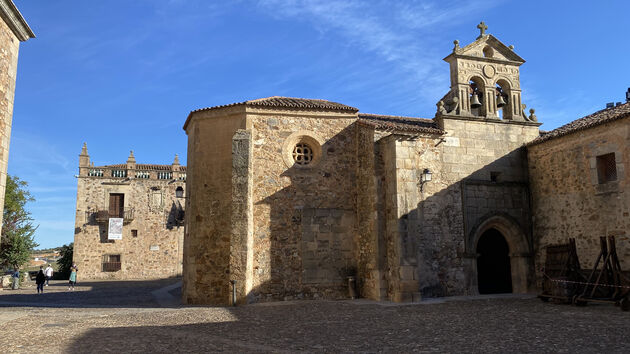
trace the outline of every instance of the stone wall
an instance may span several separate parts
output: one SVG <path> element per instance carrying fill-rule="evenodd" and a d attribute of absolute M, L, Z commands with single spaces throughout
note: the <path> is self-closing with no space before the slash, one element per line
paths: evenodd
<path fill-rule="evenodd" d="M 354 114 L 319 111 L 270 111 L 258 110 L 249 114 L 253 126 L 254 238 L 253 288 L 250 301 L 307 298 L 335 298 L 347 296 L 345 274 L 356 270 L 356 197 L 357 135 Z M 306 166 L 294 165 L 291 155 L 294 145 L 301 139 L 310 139 L 310 144 L 315 150 L 315 162 Z"/>
<path fill-rule="evenodd" d="M 508 224 L 517 224 L 509 229 L 521 231 L 503 235 L 511 246 L 510 252 L 519 257 L 523 248 L 531 249 L 529 245 L 531 237 L 528 233 L 529 215 L 529 204 L 525 183 L 527 179 L 527 166 L 523 145 L 538 136 L 538 123 L 512 122 L 495 119 L 472 119 L 443 117 L 438 121 L 447 134 L 442 140 L 434 140 L 434 147 L 417 144 L 412 153 L 421 157 L 418 162 L 418 173 L 425 167 L 433 170 L 433 181 L 426 184 L 419 207 L 419 221 L 414 233 L 418 247 L 418 270 L 420 282 L 420 290 L 423 296 L 437 296 L 471 294 L 477 293 L 476 254 L 476 242 L 480 234 L 479 226 L 492 217 L 501 217 Z M 531 285 L 515 285 L 516 290 L 527 291 Z M 528 274 L 513 274 L 513 278 L 528 279 Z M 524 268 L 520 264 L 515 269 Z"/>
<path fill-rule="evenodd" d="M 380 228 L 384 227 L 382 187 L 383 183 L 383 163 L 377 142 L 382 136 L 369 127 L 358 127 L 357 134 L 358 145 L 356 178 L 357 192 L 357 248 L 356 252 L 359 290 L 361 296 L 375 300 L 385 300 L 387 296 L 387 285 L 385 272 L 386 254 L 386 246 Z"/>
<path fill-rule="evenodd" d="M 5 192 L 10 139 L 12 123 L 13 106 L 16 80 L 18 56 L 19 45 L 19 41 L 15 35 L 4 21 L 0 20 L 0 206 L 4 206 L 4 200 Z"/>
<path fill-rule="evenodd" d="M 545 263 L 545 246 L 553 244 L 566 243 L 570 237 L 575 239 L 582 268 L 591 268 L 600 251 L 599 238 L 603 236 L 615 236 L 618 255 L 623 269 L 630 270 L 630 179 L 627 171 L 630 164 L 630 120 L 627 118 L 591 128 L 528 147 L 529 173 L 533 204 L 533 220 L 536 254 L 536 269 L 540 269 Z M 614 153 L 616 163 L 617 181 L 600 184 L 598 180 L 596 156 Z"/>
<path fill-rule="evenodd" d="M 157 179 L 156 171 L 151 171 L 151 178 L 117 178 L 107 177 L 109 170 L 105 170 L 104 177 L 86 176 L 87 169 L 82 169 L 84 173 L 78 177 L 77 202 L 73 259 L 80 269 L 80 281 L 91 279 L 110 279 L 123 280 L 154 279 L 178 276 L 182 274 L 182 262 L 184 227 L 178 220 L 185 207 L 183 198 L 176 198 L 176 187 L 185 187 L 185 180 Z M 124 193 L 124 205 L 125 211 L 133 210 L 133 219 L 123 225 L 122 240 L 108 240 L 108 221 L 99 221 L 97 214 L 99 210 L 108 211 L 110 193 Z M 120 271 L 104 271 L 102 258 L 106 255 L 120 255 L 121 267 Z"/>
<path fill-rule="evenodd" d="M 183 302 L 189 304 L 208 304 L 229 305 L 231 300 L 230 269 L 231 240 L 233 229 L 232 221 L 233 199 L 233 138 L 237 131 L 248 129 L 244 107 L 232 107 L 219 111 L 207 111 L 195 113 L 195 118 L 185 127 L 188 138 L 187 187 L 188 195 L 186 209 L 190 211 L 186 218 L 186 230 L 184 248 Z"/>

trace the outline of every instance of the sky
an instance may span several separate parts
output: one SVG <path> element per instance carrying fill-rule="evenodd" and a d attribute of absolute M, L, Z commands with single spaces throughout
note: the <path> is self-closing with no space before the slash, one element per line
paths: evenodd
<path fill-rule="evenodd" d="M 27 206 L 39 227 L 34 238 L 43 249 L 73 242 L 78 164 L 81 145 L 86 141 L 91 159 L 97 165 L 124 163 L 132 149 L 138 163 L 171 164 L 176 153 L 185 164 L 187 137 L 182 127 L 190 110 L 270 96 L 281 96 L 326 99 L 359 108 L 361 112 L 431 118 L 435 115 L 437 101 L 449 90 L 449 67 L 442 59 L 451 53 L 456 38 L 462 47 L 478 37 L 477 23 L 484 20 L 490 32 L 527 61 L 521 67 L 522 101 L 535 110 L 542 129 L 550 130 L 605 107 L 606 102 L 625 101 L 625 92 L 630 85 L 630 40 L 627 29 L 630 1 L 620 0 L 599 1 L 417 0 L 331 1 L 307 0 L 138 0 L 76 1 L 14 0 L 37 37 L 21 44 L 19 58 L 8 172 L 28 182 L 36 201 Z"/>

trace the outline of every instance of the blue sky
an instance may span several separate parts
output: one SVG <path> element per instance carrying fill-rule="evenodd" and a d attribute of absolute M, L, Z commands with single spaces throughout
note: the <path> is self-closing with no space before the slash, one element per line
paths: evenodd
<path fill-rule="evenodd" d="M 493 0 L 361 1 L 231 0 L 218 1 L 186 0 L 33 1 L 13 0 L 38 37 L 21 44 L 8 172 L 26 180 L 37 201 L 28 206 L 37 224 L 36 241 L 44 248 L 73 242 L 78 156 L 82 143 L 87 142 L 90 155 L 96 165 L 122 163 L 133 149 L 138 163 L 170 164 L 176 152 L 185 162 L 187 139 L 182 127 L 189 110 L 275 95 L 327 99 L 357 107 L 363 112 L 432 118 L 437 100 L 449 90 L 448 65 L 441 60 L 452 51 L 454 38 L 463 46 L 473 41 L 479 33 L 475 25 L 484 20 L 489 32 L 508 45 L 513 44 L 517 53 L 527 61 L 521 68 L 523 102 L 534 108 L 546 131 L 605 107 L 605 102 L 624 101 L 624 93 L 630 85 L 630 48 L 627 27 L 628 1 L 521 1 Z"/>

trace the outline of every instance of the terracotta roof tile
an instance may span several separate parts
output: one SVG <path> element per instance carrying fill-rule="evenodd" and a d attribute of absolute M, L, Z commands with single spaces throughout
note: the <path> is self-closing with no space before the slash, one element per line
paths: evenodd
<path fill-rule="evenodd" d="M 359 123 L 373 127 L 378 130 L 392 130 L 406 132 L 437 134 L 441 135 L 445 133 L 442 129 L 441 130 L 432 119 L 396 116 L 369 114 L 359 113 Z"/>
<path fill-rule="evenodd" d="M 357 112 L 359 109 L 335 102 L 319 99 L 310 99 L 286 97 L 276 96 L 252 100 L 198 109 L 191 112 L 192 113 L 209 110 L 220 108 L 242 105 L 250 106 L 267 107 L 297 108 L 308 109 L 319 109 L 339 111 Z"/>
<path fill-rule="evenodd" d="M 612 121 L 625 118 L 630 117 L 630 102 L 629 102 L 613 107 L 604 109 L 587 116 L 580 118 L 553 130 L 545 133 L 541 132 L 541 135 L 527 145 L 534 145 L 559 137 L 583 130 Z"/>

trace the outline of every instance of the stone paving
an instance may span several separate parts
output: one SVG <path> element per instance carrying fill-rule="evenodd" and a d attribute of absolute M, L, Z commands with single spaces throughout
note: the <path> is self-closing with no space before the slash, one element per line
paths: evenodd
<path fill-rule="evenodd" d="M 68 292 L 65 284 L 57 283 L 46 288 L 49 294 L 35 295 L 33 289 L 0 292 L 0 353 L 50 352 L 54 353 L 161 352 L 364 352 L 555 352 L 595 352 L 618 353 L 627 352 L 630 347 L 630 312 L 623 312 L 611 305 L 592 305 L 581 307 L 558 304 L 546 304 L 530 296 L 505 296 L 443 299 L 414 304 L 379 303 L 363 300 L 278 302 L 230 308 L 206 307 L 158 307 L 161 301 L 151 299 L 152 293 L 175 294 L 173 285 L 177 280 L 149 282 L 105 282 L 81 285 L 75 292 Z"/>

